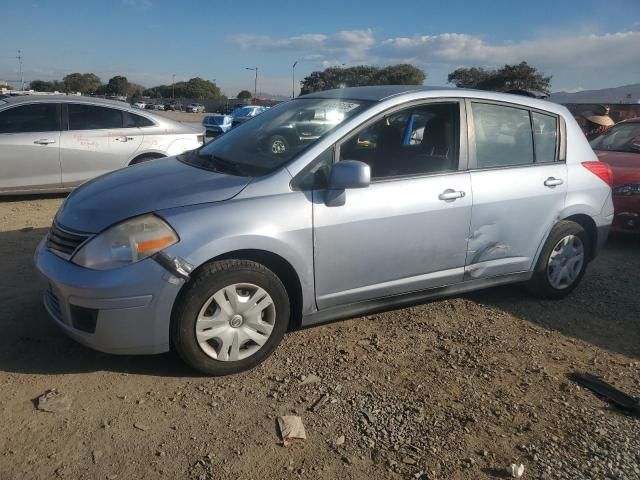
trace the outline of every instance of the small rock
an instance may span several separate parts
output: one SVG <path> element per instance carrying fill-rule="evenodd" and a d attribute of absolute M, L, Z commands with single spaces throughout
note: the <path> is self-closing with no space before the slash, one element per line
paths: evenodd
<path fill-rule="evenodd" d="M 417 463 L 415 459 L 411 457 L 407 456 L 408 457 L 404 457 L 402 461 L 406 464 L 409 465 L 414 465 Z"/>
<path fill-rule="evenodd" d="M 325 394 L 319 398 L 310 408 L 311 411 L 314 412 L 318 411 L 329 399 L 329 394 Z"/>
<path fill-rule="evenodd" d="M 55 390 L 50 390 L 38 398 L 37 403 L 37 408 L 40 410 L 53 413 L 61 413 L 69 410 L 72 403 L 71 397 L 60 393 Z"/>
<path fill-rule="evenodd" d="M 344 444 L 345 442 L 345 437 L 344 435 L 340 435 L 340 436 L 336 438 L 335 443 L 336 446 L 340 446 Z"/>
<path fill-rule="evenodd" d="M 311 374 L 303 379 L 300 384 L 301 385 L 306 385 L 311 384 L 318 383 L 322 380 L 317 376 L 313 374 Z"/>
<path fill-rule="evenodd" d="M 508 474 L 513 478 L 520 478 L 523 476 L 525 468 L 523 464 L 511 464 L 507 469 L 507 474 Z"/>
<path fill-rule="evenodd" d="M 97 464 L 103 456 L 103 452 L 100 450 L 94 450 L 92 453 L 93 464 Z"/>
<path fill-rule="evenodd" d="M 306 439 L 306 432 L 300 416 L 278 416 L 277 420 L 283 442 L 292 439 Z"/>
<path fill-rule="evenodd" d="M 149 430 L 149 426 L 139 423 L 134 423 L 134 427 L 137 429 L 142 430 L 140 431 L 145 431 Z"/>
<path fill-rule="evenodd" d="M 352 464 L 352 461 L 350 457 L 346 456 L 342 456 L 341 459 L 345 464 L 350 465 Z"/>

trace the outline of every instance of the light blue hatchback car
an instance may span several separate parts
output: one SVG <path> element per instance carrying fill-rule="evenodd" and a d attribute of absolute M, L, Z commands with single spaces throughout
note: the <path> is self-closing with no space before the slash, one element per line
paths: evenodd
<path fill-rule="evenodd" d="M 613 215 L 610 168 L 599 162 L 569 111 L 559 105 L 525 97 L 458 89 L 392 86 L 345 89 L 315 93 L 276 106 L 203 147 L 181 155 L 125 168 L 90 181 L 73 192 L 60 207 L 50 231 L 37 248 L 35 261 L 45 281 L 44 303 L 50 315 L 67 334 L 93 348 L 110 353 L 143 354 L 166 352 L 172 346 L 189 365 L 207 374 L 220 375 L 242 371 L 258 364 L 274 350 L 288 329 L 500 284 L 524 281 L 533 292 L 548 298 L 563 298 L 579 284 L 587 266 L 605 241 Z M 272 139 L 303 112 L 315 137 L 280 150 L 271 148 Z"/>

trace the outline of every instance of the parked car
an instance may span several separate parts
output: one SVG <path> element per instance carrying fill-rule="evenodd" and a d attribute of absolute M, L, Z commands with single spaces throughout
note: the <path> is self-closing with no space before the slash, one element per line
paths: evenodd
<path fill-rule="evenodd" d="M 145 109 L 147 104 L 143 101 L 137 101 L 131 104 L 132 107 L 138 109 Z"/>
<path fill-rule="evenodd" d="M 228 115 L 214 114 L 216 115 L 209 115 L 204 117 L 202 123 L 203 127 L 205 128 L 206 136 L 216 137 L 230 130 L 232 126 L 232 117 Z"/>
<path fill-rule="evenodd" d="M 163 104 L 154 104 L 154 109 L 158 111 L 164 111 L 165 109 L 165 105 Z"/>
<path fill-rule="evenodd" d="M 615 214 L 611 230 L 618 232 L 640 232 L 640 118 L 635 118 L 618 123 L 604 134 L 591 141 L 592 146 L 601 161 L 606 163 L 611 167 L 613 174 L 613 199 Z"/>
<path fill-rule="evenodd" d="M 195 103 L 191 103 L 193 104 L 188 104 L 186 108 L 186 111 L 192 113 L 202 113 L 206 110 L 205 109 L 204 105 L 199 104 Z"/>
<path fill-rule="evenodd" d="M 104 173 L 147 160 L 174 155 L 199 147 L 204 141 L 203 132 L 165 118 L 140 110 L 135 110 L 122 102 L 75 96 L 21 96 L 8 98 L 0 102 L 0 194 L 40 193 L 70 190 L 82 183 Z"/>
<path fill-rule="evenodd" d="M 151 103 L 147 103 L 145 106 L 145 109 L 150 110 L 155 110 L 155 105 Z"/>
<path fill-rule="evenodd" d="M 235 110 L 230 114 L 232 118 L 232 127 L 235 127 L 256 116 L 262 113 L 267 110 L 267 107 L 257 106 L 250 106 L 244 106 Z"/>
<path fill-rule="evenodd" d="M 272 353 L 289 327 L 310 325 L 365 312 L 508 283 L 525 282 L 532 291 L 545 298 L 562 299 L 576 287 L 606 239 L 613 216 L 610 168 L 597 158 L 569 111 L 560 105 L 526 97 L 480 91 L 402 86 L 377 86 L 317 92 L 281 104 L 197 150 L 114 172 L 75 190 L 62 205 L 49 232 L 37 248 L 36 263 L 45 280 L 44 303 L 50 315 L 67 334 L 92 348 L 111 353 L 144 354 L 165 352 L 172 346 L 189 365 L 209 375 L 223 375 L 252 368 Z M 302 112 L 311 110 L 339 119 L 314 140 L 274 153 L 260 140 Z"/>
<path fill-rule="evenodd" d="M 178 102 L 170 102 L 170 103 L 164 105 L 164 110 L 169 111 L 184 111 L 184 108 L 182 104 Z"/>

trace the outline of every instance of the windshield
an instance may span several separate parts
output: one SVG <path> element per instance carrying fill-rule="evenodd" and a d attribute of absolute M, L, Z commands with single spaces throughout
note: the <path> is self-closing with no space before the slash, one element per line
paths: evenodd
<path fill-rule="evenodd" d="M 596 150 L 601 150 L 640 153 L 640 122 L 635 122 L 631 123 L 622 123 L 612 128 L 607 132 L 591 141 L 592 148 Z"/>
<path fill-rule="evenodd" d="M 303 150 L 317 142 L 321 137 L 337 127 L 341 123 L 368 107 L 372 102 L 356 100 L 328 99 L 315 99 L 311 98 L 288 101 L 268 110 L 199 149 L 179 157 L 184 162 L 199 167 L 243 176 L 259 176 L 272 172 L 292 159 Z"/>

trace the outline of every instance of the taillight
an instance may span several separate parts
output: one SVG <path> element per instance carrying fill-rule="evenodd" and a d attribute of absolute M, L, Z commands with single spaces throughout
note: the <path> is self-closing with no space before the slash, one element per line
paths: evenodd
<path fill-rule="evenodd" d="M 607 163 L 596 161 L 590 161 L 586 162 L 582 162 L 582 165 L 590 171 L 601 179 L 611 187 L 613 184 L 613 175 L 612 171 L 610 167 Z"/>

